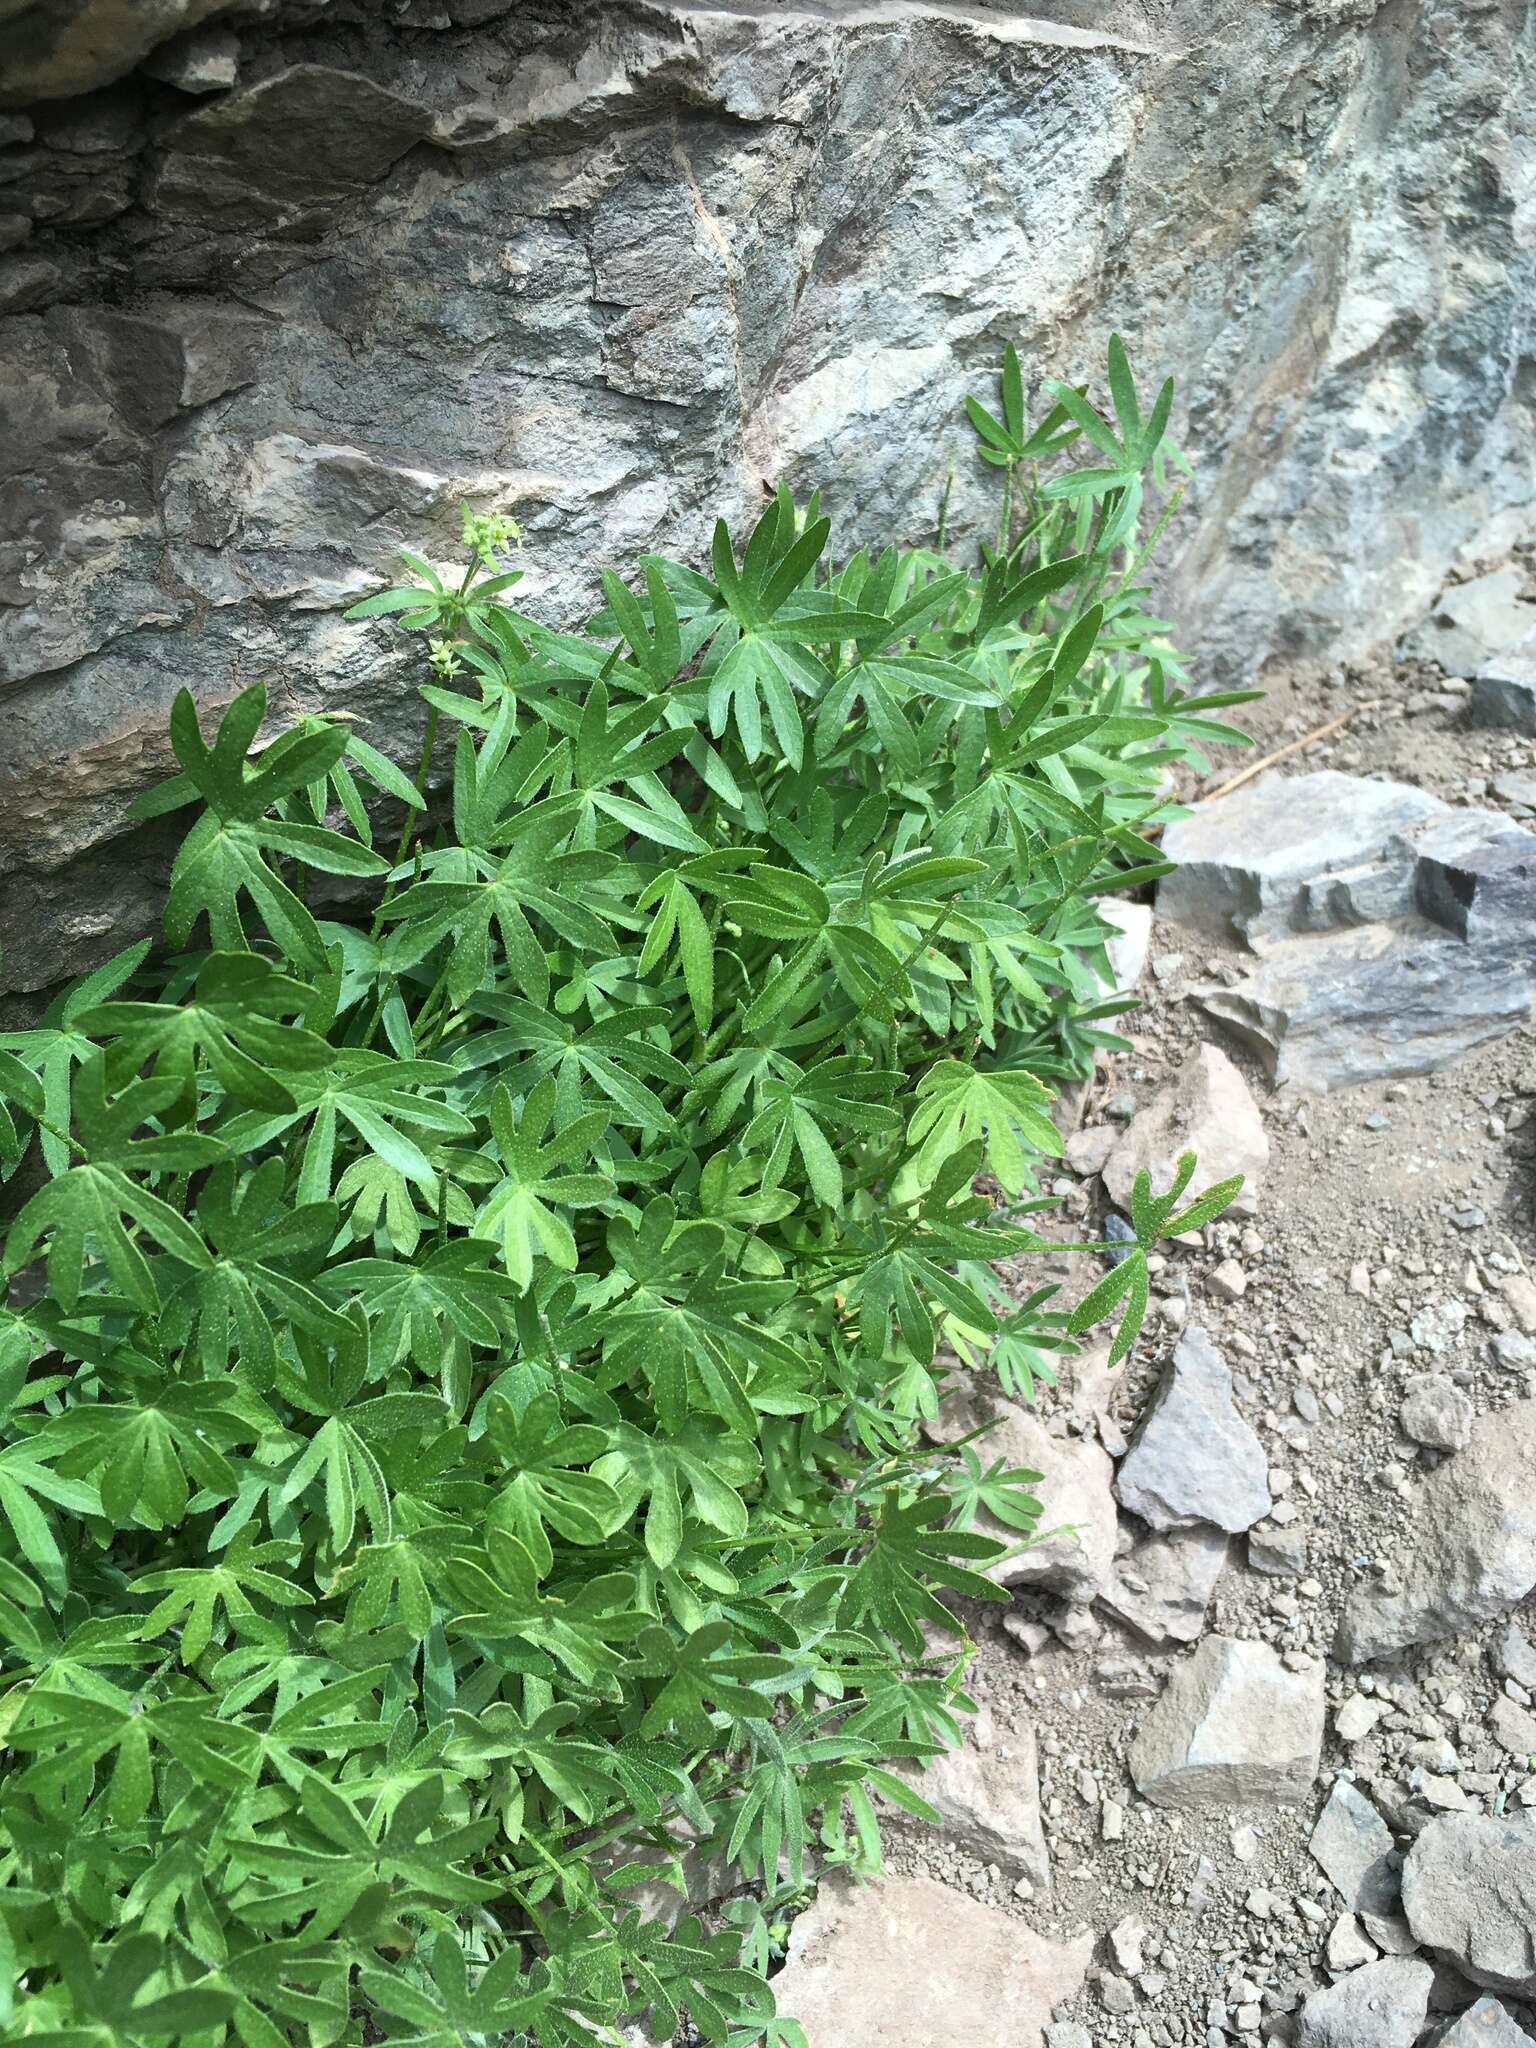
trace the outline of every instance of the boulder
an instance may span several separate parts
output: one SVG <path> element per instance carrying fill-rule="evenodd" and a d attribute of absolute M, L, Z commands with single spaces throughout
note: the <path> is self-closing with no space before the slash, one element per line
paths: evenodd
<path fill-rule="evenodd" d="M 1171 1808 L 1297 1804 L 1308 1798 L 1319 1766 L 1324 1714 L 1324 1683 L 1321 1663 L 1299 1673 L 1287 1669 L 1274 1649 L 1264 1643 L 1209 1636 L 1174 1673 L 1129 1750 L 1129 1768 L 1138 1790 L 1155 1804 Z"/>
<path fill-rule="evenodd" d="M 1242 938 L 1263 957 L 1244 982 L 1195 988 L 1191 999 L 1259 1056 L 1272 1079 L 1322 1091 L 1364 1079 L 1434 1070 L 1478 1043 L 1516 1027 L 1531 1013 L 1532 964 L 1524 938 L 1536 913 L 1536 836 L 1499 812 L 1454 807 L 1413 786 L 1323 771 L 1294 777 L 1272 775 L 1168 828 L 1163 850 L 1186 864 L 1160 885 L 1159 908 L 1166 917 Z"/>
<path fill-rule="evenodd" d="M 840 1876 L 824 1882 L 813 1905 L 794 1923 L 785 1968 L 773 1982 L 779 2010 L 799 2020 L 815 2048 L 1018 2048 L 1043 2048 L 1043 2031 L 1054 2010 L 1081 1986 L 1092 1953 L 1091 1933 L 1057 1943 L 1036 1934 L 1019 1921 L 925 1878 L 902 1878 L 863 1888 Z"/>
<path fill-rule="evenodd" d="M 1447 1960 L 1473 1984 L 1530 1998 L 1536 1995 L 1536 1814 L 1515 1819 L 1454 1812 L 1435 1817 L 1420 1831 L 1405 1859 L 1402 1876 L 1403 1905 L 1415 1940 Z"/>
<path fill-rule="evenodd" d="M 1113 1566 L 1116 1535 L 1116 1509 L 1111 1487 L 1113 1467 L 1105 1450 L 1088 1439 L 1053 1436 L 1037 1414 L 1005 1399 L 996 1389 L 972 1380 L 948 1396 L 927 1431 L 932 1440 L 945 1443 L 987 1424 L 993 1425 L 976 1448 L 989 1463 L 997 1459 L 1043 1475 L 1034 1490 L 1042 1505 L 1038 1541 L 987 1568 L 987 1576 L 1001 1586 L 1051 1592 L 1079 1605 L 1092 1600 L 1107 1583 Z M 1018 1531 L 1007 1528 L 983 1511 L 975 1518 L 977 1530 L 1013 1545 L 1023 1541 Z"/>
<path fill-rule="evenodd" d="M 1469 703 L 1470 720 L 1475 726 L 1513 729 L 1528 735 L 1536 735 L 1536 639 L 1527 639 L 1489 662 L 1473 679 Z"/>
<path fill-rule="evenodd" d="M 1302 2007 L 1297 2048 L 1414 2048 L 1425 2022 L 1434 1973 L 1429 1964 L 1411 1958 L 1390 1958 L 1360 1967 L 1326 1989 L 1312 1993 Z"/>
<path fill-rule="evenodd" d="M 1466 946 L 1422 918 L 1398 924 L 1379 924 L 1279 942 L 1238 985 L 1204 985 L 1190 992 L 1195 1005 L 1257 1056 L 1271 1081 L 1321 1093 L 1364 1081 L 1439 1071 L 1471 1049 L 1523 1026 L 1531 1012 L 1531 976 L 1523 960 L 1503 956 L 1472 958 Z"/>
<path fill-rule="evenodd" d="M 1267 1479 L 1268 1465 L 1262 1442 L 1234 1404 L 1230 1370 L 1203 1328 L 1192 1325 L 1181 1337 L 1142 1416 L 1116 1476 L 1115 1490 L 1122 1505 L 1159 1532 L 1205 1523 L 1232 1534 L 1242 1532 L 1267 1515 L 1272 1505 Z"/>
<path fill-rule="evenodd" d="M 1536 1401 L 1524 1401 L 1476 1421 L 1465 1447 L 1443 1463 L 1416 1490 L 1401 1532 L 1400 1562 L 1386 1583 L 1357 1588 L 1344 1603 L 1336 1636 L 1335 1652 L 1345 1663 L 1358 1664 L 1468 1629 L 1509 1612 L 1536 1586 Z"/>
<path fill-rule="evenodd" d="M 231 0 L 70 0 L 63 6 L 52 0 L 13 0 L 2 10 L 7 41 L 5 68 L 0 76 L 0 106 L 24 106 L 36 100 L 57 100 L 92 92 L 124 76 L 163 40 L 229 7 Z"/>
<path fill-rule="evenodd" d="M 985 1863 L 996 1862 L 1015 1875 L 1027 1877 L 1038 1892 L 1050 1889 L 1051 1873 L 1041 1817 L 1036 1736 L 1028 1721 L 1007 1732 L 1000 1730 L 989 1710 L 983 1707 L 965 1727 L 963 1743 L 921 1766 L 901 1767 L 916 1791 L 940 1812 L 942 1829 L 958 1845 Z"/>
<path fill-rule="evenodd" d="M 1153 1194 L 1165 1193 L 1174 1179 L 1180 1155 L 1194 1151 L 1198 1163 L 1185 1199 L 1193 1200 L 1216 1182 L 1241 1174 L 1249 1190 L 1257 1189 L 1268 1162 L 1268 1143 L 1258 1107 L 1239 1071 L 1220 1048 L 1201 1044 L 1186 1059 L 1171 1083 L 1159 1091 L 1134 1117 L 1103 1167 L 1104 1184 L 1115 1205 L 1128 1212 L 1134 1181 L 1141 1170 L 1149 1172 Z"/>

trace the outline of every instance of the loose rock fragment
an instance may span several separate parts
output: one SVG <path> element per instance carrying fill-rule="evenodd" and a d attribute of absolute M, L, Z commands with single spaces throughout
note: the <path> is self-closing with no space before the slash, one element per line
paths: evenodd
<path fill-rule="evenodd" d="M 1397 1907 L 1400 1889 L 1392 1835 L 1372 1802 L 1348 1778 L 1337 1779 L 1310 1838 L 1309 1850 L 1352 1913 L 1390 1913 Z"/>
<path fill-rule="evenodd" d="M 1536 1585 L 1536 1401 L 1524 1401 L 1477 1421 L 1465 1447 L 1439 1467 L 1416 1491 L 1408 1525 L 1402 1533 L 1402 1559 L 1395 1584 L 1357 1588 L 1343 1607 L 1335 1647 L 1340 1660 L 1354 1665 L 1470 1628 L 1514 1608 Z"/>
<path fill-rule="evenodd" d="M 1036 1737 L 1028 1722 L 1004 1732 L 985 1707 L 970 1721 L 963 1744 L 904 1774 L 923 1797 L 939 1811 L 945 1834 L 979 1858 L 1028 1877 L 1035 1890 L 1048 1890 L 1052 1879 L 1041 1817 Z"/>
<path fill-rule="evenodd" d="M 1201 1044 L 1188 1056 L 1173 1079 L 1134 1117 L 1102 1170 L 1106 1189 L 1118 1207 L 1127 1210 L 1137 1173 L 1148 1170 L 1154 1194 L 1166 1191 L 1174 1179 L 1181 1154 L 1195 1152 L 1198 1166 L 1186 1192 L 1190 1201 L 1218 1181 L 1240 1173 L 1249 1189 L 1257 1187 L 1268 1163 L 1269 1147 L 1258 1107 L 1237 1068 L 1219 1047 Z"/>
<path fill-rule="evenodd" d="M 1500 1698 L 1494 1702 L 1489 1719 L 1495 1739 L 1508 1754 L 1524 1762 L 1536 1757 L 1536 1714 L 1509 1698 Z"/>
<path fill-rule="evenodd" d="M 1210 1636 L 1175 1673 L 1131 1747 L 1128 1764 L 1138 1790 L 1160 1807 L 1186 1808 L 1213 1805 L 1271 1805 L 1297 1803 L 1307 1798 L 1318 1769 L 1323 1730 L 1323 1670 L 1318 1664 L 1303 1672 L 1289 1672 L 1269 1644 Z"/>
<path fill-rule="evenodd" d="M 1340 1915 L 1331 1931 L 1326 1948 L 1326 1961 L 1329 1969 L 1340 1974 L 1377 1960 L 1379 1952 L 1365 1933 L 1358 1919 L 1352 1914 Z"/>
<path fill-rule="evenodd" d="M 1205 1522 L 1232 1533 L 1245 1531 L 1271 1510 L 1267 1461 L 1261 1440 L 1233 1403 L 1231 1372 L 1203 1328 L 1191 1326 L 1180 1339 L 1120 1466 L 1115 1489 L 1122 1504 L 1160 1532 Z"/>
<path fill-rule="evenodd" d="M 1452 1451 L 1462 1448 L 1469 1439 L 1474 1419 L 1474 1410 L 1470 1398 L 1448 1378 L 1439 1374 L 1418 1374 L 1408 1380 L 1404 1400 L 1399 1411 L 1399 1424 L 1404 1434 L 1414 1442 L 1429 1448 Z"/>
<path fill-rule="evenodd" d="M 1148 1537 L 1119 1562 L 1098 1604 L 1100 1609 L 1128 1626 L 1156 1648 L 1170 1642 L 1193 1642 L 1202 1632 L 1211 1595 L 1227 1557 L 1228 1538 L 1218 1529 L 1199 1526 Z"/>
<path fill-rule="evenodd" d="M 1035 1934 L 1018 1920 L 924 1878 L 902 1878 L 863 1888 L 837 1876 L 824 1882 L 813 1905 L 793 1926 L 787 1963 L 774 1985 L 782 2010 L 800 2019 L 810 2041 L 847 2048 L 1000 2048 L 1042 2048 L 1043 2029 L 1053 2010 L 1081 1987 L 1092 1951 L 1091 1934 L 1058 1944 Z"/>
<path fill-rule="evenodd" d="M 973 1382 L 948 1397 L 927 1432 L 942 1443 L 995 1421 L 985 1440 L 986 1457 L 1043 1474 L 1036 1492 L 1042 1503 L 1041 1541 L 988 1567 L 987 1576 L 1001 1586 L 1051 1592 L 1079 1605 L 1092 1600 L 1107 1582 L 1113 1567 L 1117 1520 L 1111 1485 L 1113 1467 L 1102 1447 L 1087 1439 L 1052 1436 L 1037 1415 Z M 1020 1535 L 982 1512 L 976 1519 L 978 1530 L 1014 1546 Z"/>
<path fill-rule="evenodd" d="M 1348 1696 L 1341 1704 L 1334 1718 L 1335 1729 L 1340 1738 L 1347 1743 L 1354 1743 L 1364 1739 L 1370 1734 L 1385 1711 L 1384 1704 L 1357 1692 Z"/>
<path fill-rule="evenodd" d="M 1481 1999 L 1447 2028 L 1433 2037 L 1433 2048 L 1536 2048 L 1531 2036 L 1515 2022 L 1503 2005 L 1494 1998 Z"/>
<path fill-rule="evenodd" d="M 1299 2048 L 1412 2048 L 1425 2022 L 1434 1972 L 1428 1964 L 1413 1959 L 1393 1958 L 1366 1965 L 1308 1998 L 1302 2010 L 1298 2040 Z"/>
<path fill-rule="evenodd" d="M 1450 1962 L 1474 1984 L 1527 1997 L 1536 1996 L 1536 1815 L 1516 1820 L 1467 1813 L 1436 1817 L 1420 1832 L 1405 1860 L 1402 1881 L 1404 1908 L 1415 1939 Z"/>

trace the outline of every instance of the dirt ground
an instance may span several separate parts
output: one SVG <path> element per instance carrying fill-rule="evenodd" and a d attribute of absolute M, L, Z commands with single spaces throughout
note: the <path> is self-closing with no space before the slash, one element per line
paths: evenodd
<path fill-rule="evenodd" d="M 1246 1538 L 1233 1538 L 1206 1629 L 1267 1640 L 1296 1657 L 1326 1658 L 1344 1593 L 1397 1547 L 1406 1494 L 1436 1457 L 1402 1438 L 1396 1419 L 1406 1377 L 1432 1366 L 1465 1388 L 1480 1415 L 1536 1393 L 1536 1375 L 1499 1364 L 1489 1341 L 1511 1323 L 1499 1283 L 1519 1267 L 1535 1273 L 1536 1043 L 1529 1029 L 1482 1048 L 1438 1075 L 1357 1086 L 1322 1098 L 1272 1091 L 1252 1058 L 1185 1002 L 1187 988 L 1240 966 L 1246 957 L 1158 923 L 1137 1011 L 1125 1021 L 1134 1049 L 1103 1068 L 1084 1114 L 1087 1125 L 1145 1102 L 1201 1036 L 1224 1045 L 1262 1105 L 1272 1156 L 1251 1217 L 1214 1225 L 1203 1247 L 1174 1250 L 1156 1280 L 1153 1310 L 1114 1404 L 1118 1421 L 1130 1428 L 1181 1323 L 1204 1324 L 1234 1370 L 1239 1407 L 1264 1440 L 1273 1479 L 1307 1540 L 1304 1576 L 1270 1577 L 1248 1567 Z M 1305 1845 L 1334 1773 L 1349 1766 L 1390 1817 L 1414 1765 L 1449 1743 L 1471 1804 L 1486 1809 L 1518 1795 L 1508 1758 L 1491 1745 L 1483 1720 L 1498 1687 L 1484 1652 L 1494 1628 L 1411 1657 L 1380 1683 L 1389 1710 L 1372 1742 L 1350 1752 L 1331 1730 L 1331 1712 L 1359 1677 L 1329 1665 L 1330 1729 L 1314 1799 L 1303 1808 L 1171 1814 L 1136 1800 L 1125 1770 L 1126 1747 L 1180 1648 L 1158 1653 L 1107 1619 L 1096 1640 L 1027 1651 L 1003 1626 L 1003 1607 L 966 1610 L 979 1645 L 973 1689 L 1005 1735 L 1031 1721 L 1038 1734 L 1053 1891 L 1018 1897 L 1012 1877 L 915 1826 L 892 1833 L 892 1868 L 930 1873 L 1057 1936 L 1088 1925 L 1101 1935 L 1130 1915 L 1146 1923 L 1146 1970 L 1127 1998 L 1093 1973 L 1068 2012 L 1094 2041 L 1140 2048 L 1291 2037 L 1289 2014 L 1312 1984 L 1340 1904 Z M 1326 767 L 1395 779 L 1527 819 L 1536 808 L 1536 743 L 1516 735 L 1467 729 L 1464 688 L 1427 665 L 1385 656 L 1356 668 L 1309 667 L 1269 678 L 1269 696 L 1241 714 L 1264 754 L 1352 710 L 1349 724 L 1280 764 L 1286 774 Z M 1415 1352 L 1408 1325 L 1425 1310 L 1442 1309 L 1450 1334 L 1443 1357 Z M 1083 1434 L 1069 1375 L 1041 1403 L 1057 1431 Z M 1077 1298 L 1104 1268 L 1095 1258 L 1055 1260 L 1066 1298 Z M 1235 1255 L 1248 1279 L 1240 1301 L 1210 1288 L 1214 1267 Z M 1096 1182 L 1064 1186 L 1069 1203 L 1098 1219 L 1104 1198 Z M 1473 1994 L 1446 1980 L 1431 2004 L 1459 2010 Z M 1246 762 L 1227 751 L 1203 785 L 1212 789 Z M 1101 1943 L 1098 1967 L 1117 1968 Z"/>

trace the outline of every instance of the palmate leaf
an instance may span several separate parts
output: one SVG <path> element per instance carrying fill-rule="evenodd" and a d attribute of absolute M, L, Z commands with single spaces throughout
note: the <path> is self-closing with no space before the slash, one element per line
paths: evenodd
<path fill-rule="evenodd" d="M 846 1626 L 872 1622 L 917 1656 L 924 1648 L 923 1624 L 945 1629 L 953 1620 L 932 1589 L 940 1587 L 975 1599 L 1005 1600 L 1009 1597 L 972 1565 L 986 1564 L 1003 1554 L 1004 1545 L 991 1538 L 944 1527 L 952 1511 L 947 1494 L 929 1494 L 904 1504 L 895 1492 L 886 1495 L 870 1532 L 868 1544 L 849 1573 L 839 1612 Z"/>
<path fill-rule="evenodd" d="M 231 953 L 248 951 L 241 909 L 242 898 L 250 904 L 285 957 L 311 972 L 325 972 L 328 958 L 312 915 L 272 864 L 286 856 L 324 873 L 363 877 L 387 873 L 388 862 L 361 844 L 325 827 L 268 820 L 265 814 L 277 801 L 327 771 L 345 750 L 348 735 L 343 727 L 297 734 L 273 747 L 252 771 L 245 758 L 266 711 L 266 686 L 258 683 L 238 696 L 225 715 L 212 750 L 203 742 L 194 702 L 185 690 L 177 698 L 171 718 L 172 745 L 182 769 L 210 808 L 190 831 L 176 858 L 166 910 L 166 932 L 173 946 L 185 946 L 200 916 L 205 916 L 215 946 Z"/>
<path fill-rule="evenodd" d="M 1007 1194 L 1017 1196 L 1032 1184 L 1032 1158 L 1060 1156 L 1063 1144 L 1048 1114 L 1051 1092 L 1026 1071 L 979 1072 L 963 1061 L 941 1061 L 918 1084 L 919 1103 L 908 1124 L 908 1138 L 917 1147 L 912 1170 L 923 1184 L 930 1184 L 946 1160 L 979 1139 L 984 1142 L 987 1165 Z"/>
<path fill-rule="evenodd" d="M 521 1292 L 531 1285 L 536 1258 L 544 1257 L 557 1267 L 571 1271 L 576 1265 L 575 1234 L 561 1210 L 595 1205 L 612 1187 L 602 1174 L 570 1174 L 560 1170 L 569 1160 L 586 1157 L 609 1123 L 606 1110 L 589 1111 L 546 1140 L 556 1105 L 556 1085 L 548 1076 L 532 1090 L 519 1115 L 508 1088 L 498 1084 L 489 1106 L 492 1134 L 503 1169 L 503 1178 L 477 1214 L 474 1234 L 500 1244 L 508 1275 Z"/>
<path fill-rule="evenodd" d="M 391 2028 L 390 2039 L 417 2048 L 463 2048 L 464 2043 L 503 2038 L 525 2032 L 555 2048 L 592 2039 L 585 2021 L 596 2015 L 590 2003 L 554 1987 L 547 1966 L 535 1962 L 525 1970 L 522 1950 L 509 1946 L 482 1971 L 471 1989 L 462 1951 L 452 1935 L 440 1934 L 432 1950 L 431 1977 L 426 1983 L 407 1977 L 398 1967 L 387 1971 L 370 1963 L 363 1966 L 360 1982 L 379 2010 L 403 2024 Z"/>
<path fill-rule="evenodd" d="M 316 1033 L 275 1019 L 304 1011 L 317 999 L 315 990 L 278 972 L 268 960 L 250 953 L 212 954 L 198 972 L 194 998 L 174 1004 L 109 1001 L 84 1010 L 76 1020 L 79 1031 L 114 1040 L 108 1056 L 108 1076 L 121 1082 L 149 1063 L 152 1073 L 174 1077 L 186 1098 L 192 1096 L 200 1059 L 231 1098 L 260 1108 L 284 1110 L 292 1106 L 292 1098 L 276 1076 L 286 1071 L 324 1069 L 335 1059 L 334 1049 Z"/>

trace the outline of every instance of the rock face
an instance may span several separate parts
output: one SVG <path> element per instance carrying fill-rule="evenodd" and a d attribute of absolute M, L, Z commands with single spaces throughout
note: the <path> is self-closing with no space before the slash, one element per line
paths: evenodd
<path fill-rule="evenodd" d="M 1536 1815 L 1513 1821 L 1468 1813 L 1443 1815 L 1431 1821 L 1416 1838 L 1403 1867 L 1403 1903 L 1415 1940 L 1441 1955 L 1474 1984 L 1528 1998 L 1536 1994 Z"/>
<path fill-rule="evenodd" d="M 1425 2021 L 1434 1973 L 1428 1964 L 1413 1959 L 1393 1957 L 1359 1968 L 1336 1984 L 1309 1997 L 1303 2008 L 1298 2039 L 1299 2048 L 1413 2048 Z"/>
<path fill-rule="evenodd" d="M 824 1883 L 813 1906 L 794 1924 L 786 1966 L 774 1983 L 780 2011 L 801 2021 L 810 2042 L 821 2048 L 963 2048 L 1042 2048 L 1043 2030 L 1053 2010 L 1082 1984 L 1092 1949 L 1091 1934 L 1057 1944 L 1035 1934 L 1018 1921 L 923 1878 L 898 1879 L 862 1890 L 837 1877 Z"/>
<path fill-rule="evenodd" d="M 1536 1585 L 1536 1402 L 1526 1400 L 1476 1422 L 1464 1449 L 1441 1465 L 1419 1488 L 1402 1540 L 1401 1563 L 1393 1582 L 1359 1588 L 1345 1601 L 1334 1650 L 1344 1662 L 1360 1663 L 1494 1619 L 1516 1606 Z"/>
<path fill-rule="evenodd" d="M 1268 1163 L 1269 1147 L 1258 1107 L 1240 1073 L 1219 1047 L 1201 1044 L 1189 1055 L 1168 1087 L 1161 1089 L 1133 1119 L 1103 1167 L 1103 1180 L 1113 1202 L 1128 1212 L 1135 1177 L 1144 1170 L 1149 1173 L 1153 1194 L 1165 1193 L 1173 1181 L 1181 1154 L 1195 1151 L 1197 1165 L 1186 1194 L 1190 1201 L 1219 1181 L 1240 1173 L 1251 1190 L 1256 1188 Z"/>
<path fill-rule="evenodd" d="M 1233 1403 L 1231 1372 L 1202 1327 L 1191 1326 L 1175 1348 L 1118 1471 L 1115 1490 L 1123 1506 L 1160 1532 L 1205 1523 L 1232 1534 L 1246 1530 L 1269 1513 L 1271 1505 L 1264 1445 Z"/>
<path fill-rule="evenodd" d="M 418 710 L 397 635 L 339 621 L 346 601 L 381 584 L 402 541 L 441 557 L 453 547 L 461 498 L 525 523 L 532 597 L 554 619 L 587 607 L 600 561 L 628 569 L 651 546 L 703 559 L 714 513 L 749 514 L 765 480 L 824 486 L 843 543 L 932 538 L 952 459 L 951 530 L 966 538 L 996 523 L 995 478 L 968 451 L 959 400 L 987 385 L 1010 335 L 1029 375 L 1100 376 L 1108 333 L 1131 335 L 1146 372 L 1181 378 L 1176 430 L 1202 480 L 1170 536 L 1164 604 L 1215 670 L 1251 670 L 1270 652 L 1352 651 L 1426 608 L 1455 553 L 1501 513 L 1512 535 L 1529 504 L 1530 391 L 1519 338 L 1536 258 L 1519 206 L 1527 111 L 1518 5 L 1437 0 L 1384 17 L 1364 0 L 1048 0 L 1029 9 L 911 0 L 780 7 L 599 0 L 528 9 L 503 0 L 399 0 L 376 35 L 368 9 L 334 0 L 6 0 L 3 137 L 0 147 L 0 434 L 8 513 L 0 556 L 0 937 L 7 985 L 38 988 L 122 946 L 152 919 L 167 848 L 152 829 L 123 840 L 127 799 L 165 770 L 165 713 L 180 684 L 213 706 L 254 675 L 282 676 L 289 708 L 329 704 L 365 717 L 374 742 L 413 755 Z M 1167 222 L 1200 222 L 1198 261 Z"/>
<path fill-rule="evenodd" d="M 1322 1665 L 1300 1673 L 1287 1670 L 1274 1649 L 1263 1643 L 1211 1636 L 1176 1670 L 1131 1747 L 1128 1761 L 1135 1786 L 1154 1803 L 1168 1808 L 1295 1804 L 1307 1798 L 1318 1769 L 1323 1730 L 1324 1692 Z"/>
<path fill-rule="evenodd" d="M 1435 1070 L 1468 1049 L 1527 1021 L 1534 993 L 1528 935 L 1536 909 L 1536 836 L 1500 813 L 1455 808 L 1414 787 L 1324 771 L 1294 777 L 1270 776 L 1168 828 L 1164 850 L 1185 864 L 1160 886 L 1163 913 L 1197 928 L 1241 937 L 1262 957 L 1243 982 L 1193 990 L 1197 1004 L 1259 1055 L 1272 1078 L 1322 1090 L 1362 1080 Z"/>

